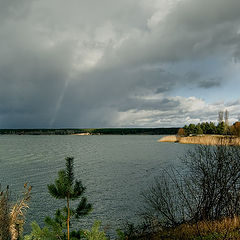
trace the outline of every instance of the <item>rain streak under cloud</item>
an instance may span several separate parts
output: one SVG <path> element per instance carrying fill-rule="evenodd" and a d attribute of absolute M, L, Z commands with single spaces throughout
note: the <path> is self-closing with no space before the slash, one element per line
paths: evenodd
<path fill-rule="evenodd" d="M 240 111 L 239 83 L 240 69 L 240 0 L 200 0 L 124 0 L 120 1 L 106 0 L 71 0 L 67 1 L 59 0 L 0 0 L 0 128 L 58 128 L 69 127 L 73 128 L 108 127 L 162 127 L 181 126 L 187 123 L 196 123 L 200 121 L 216 121 L 218 111 L 227 109 L 230 113 L 230 122 L 236 121 Z"/>

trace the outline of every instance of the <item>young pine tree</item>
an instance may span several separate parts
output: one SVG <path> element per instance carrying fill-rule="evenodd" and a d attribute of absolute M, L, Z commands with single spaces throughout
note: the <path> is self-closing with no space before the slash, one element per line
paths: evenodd
<path fill-rule="evenodd" d="M 80 180 L 75 180 L 74 173 L 73 168 L 74 170 L 74 158 L 72 157 L 68 157 L 64 160 L 66 160 L 66 169 L 58 171 L 58 177 L 55 181 L 55 184 L 52 184 L 48 185 L 48 189 L 50 194 L 57 199 L 63 199 L 66 201 L 67 221 L 67 228 L 68 240 L 70 239 L 70 220 L 72 216 L 76 217 L 77 218 L 81 216 L 86 215 L 90 212 L 92 208 L 91 204 L 87 203 L 87 199 L 86 198 L 82 196 L 85 190 Z M 70 201 L 79 199 L 80 197 L 81 199 L 78 204 L 76 209 L 72 209 L 70 206 Z"/>

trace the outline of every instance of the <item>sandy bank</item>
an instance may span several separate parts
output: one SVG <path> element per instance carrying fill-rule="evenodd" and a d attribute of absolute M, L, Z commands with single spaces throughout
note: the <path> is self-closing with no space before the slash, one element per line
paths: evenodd
<path fill-rule="evenodd" d="M 212 145 L 231 145 L 240 146 L 240 138 L 238 137 L 231 136 L 213 135 L 203 135 L 195 136 L 181 137 L 173 135 L 169 135 L 171 136 L 166 136 L 158 140 L 158 142 L 175 142 L 185 144 L 193 144 Z"/>
<path fill-rule="evenodd" d="M 91 135 L 88 131 L 87 133 L 83 133 L 71 134 L 74 135 L 84 136 L 87 135 Z"/>
<path fill-rule="evenodd" d="M 158 142 L 178 142 L 177 137 L 176 135 L 168 135 L 170 136 L 165 136 L 158 140 Z"/>

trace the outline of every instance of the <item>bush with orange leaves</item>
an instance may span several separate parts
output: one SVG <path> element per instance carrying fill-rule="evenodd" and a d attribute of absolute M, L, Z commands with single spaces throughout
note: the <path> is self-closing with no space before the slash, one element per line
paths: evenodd
<path fill-rule="evenodd" d="M 230 129 L 232 134 L 236 136 L 240 137 L 240 122 L 235 122 L 231 127 Z"/>

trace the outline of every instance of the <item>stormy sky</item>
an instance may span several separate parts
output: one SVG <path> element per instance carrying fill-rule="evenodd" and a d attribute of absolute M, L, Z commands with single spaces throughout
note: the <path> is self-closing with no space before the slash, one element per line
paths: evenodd
<path fill-rule="evenodd" d="M 0 0 L 0 128 L 84 128 L 107 127 L 167 127 L 182 126 L 186 124 L 217 120 L 218 111 L 227 109 L 230 113 L 230 122 L 236 121 L 240 113 L 239 77 L 240 71 L 240 0 L 123 0 L 119 1 L 107 0 Z"/>

